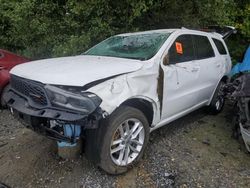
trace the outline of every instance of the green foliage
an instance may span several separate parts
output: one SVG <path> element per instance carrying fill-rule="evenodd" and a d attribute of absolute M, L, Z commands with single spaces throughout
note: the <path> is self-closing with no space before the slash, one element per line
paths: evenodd
<path fill-rule="evenodd" d="M 236 8 L 234 12 L 231 12 L 232 17 L 231 21 L 233 26 L 234 25 L 237 29 L 238 31 L 237 35 L 235 35 L 231 37 L 226 41 L 234 64 L 242 60 L 243 55 L 250 43 L 250 2 L 247 0 L 239 0 L 234 2 L 237 8 Z"/>
<path fill-rule="evenodd" d="M 87 1 L 73 0 L 0 0 L 0 47 L 25 55 L 34 59 L 62 56 L 79 54 L 103 39 L 109 36 L 119 33 L 162 28 L 185 27 L 200 27 L 210 25 L 232 25 L 238 27 L 240 35 L 228 44 L 234 57 L 243 52 L 238 50 L 244 47 L 237 47 L 241 45 L 249 44 L 250 28 L 250 22 L 249 18 L 250 10 L 250 3 L 246 0 L 166 0 L 126 0 L 122 1 L 106 0 L 89 0 Z"/>

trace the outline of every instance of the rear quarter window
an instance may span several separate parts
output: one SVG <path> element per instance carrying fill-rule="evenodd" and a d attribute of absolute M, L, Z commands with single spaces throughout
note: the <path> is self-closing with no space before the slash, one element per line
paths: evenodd
<path fill-rule="evenodd" d="M 212 39 L 216 46 L 216 47 L 221 55 L 226 55 L 227 53 L 224 45 L 220 40 L 216 39 L 212 38 L 214 39 Z"/>
<path fill-rule="evenodd" d="M 215 56 L 214 51 L 211 44 L 209 40 L 206 36 L 194 35 L 193 36 L 193 37 L 195 45 L 195 49 L 196 59 L 201 59 L 210 58 Z"/>

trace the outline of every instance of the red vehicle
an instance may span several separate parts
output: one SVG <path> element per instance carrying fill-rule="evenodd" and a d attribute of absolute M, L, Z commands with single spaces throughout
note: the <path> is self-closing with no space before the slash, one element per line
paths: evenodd
<path fill-rule="evenodd" d="M 3 99 L 3 96 L 7 89 L 9 82 L 10 76 L 9 71 L 15 66 L 19 64 L 24 63 L 30 61 L 28 58 L 22 57 L 13 53 L 9 52 L 5 50 L 0 49 L 0 104 L 1 106 L 5 106 L 5 103 Z"/>

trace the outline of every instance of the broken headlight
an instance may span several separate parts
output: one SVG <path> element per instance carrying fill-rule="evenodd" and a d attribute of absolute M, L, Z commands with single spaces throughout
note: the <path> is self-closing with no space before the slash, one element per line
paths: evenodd
<path fill-rule="evenodd" d="M 88 92 L 82 92 L 78 89 L 74 90 L 66 90 L 66 88 L 61 88 L 49 85 L 46 85 L 45 88 L 46 90 L 51 103 L 53 106 L 57 106 L 67 108 L 69 109 L 87 113 L 91 113 L 101 104 L 102 100 L 96 95 L 92 93 Z"/>

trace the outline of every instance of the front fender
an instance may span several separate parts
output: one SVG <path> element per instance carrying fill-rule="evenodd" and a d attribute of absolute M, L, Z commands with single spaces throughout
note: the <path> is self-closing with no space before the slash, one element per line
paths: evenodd
<path fill-rule="evenodd" d="M 121 75 L 121 76 L 108 80 L 88 89 L 90 92 L 94 93 L 99 96 L 102 100 L 100 107 L 109 114 L 110 114 L 124 101 L 132 96 L 132 93 L 129 87 L 127 82 L 126 75 Z"/>
<path fill-rule="evenodd" d="M 152 72 L 145 72 L 145 74 L 129 73 L 131 74 L 122 75 L 106 81 L 99 84 L 89 89 L 88 91 L 94 93 L 99 96 L 103 100 L 100 106 L 106 113 L 110 114 L 123 103 L 128 100 L 136 98 L 138 99 L 142 99 L 146 100 L 152 104 L 154 112 L 153 117 L 153 125 L 160 121 L 159 105 L 160 107 L 156 89 L 157 87 L 157 75 Z"/>

